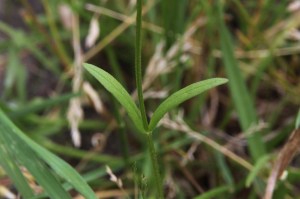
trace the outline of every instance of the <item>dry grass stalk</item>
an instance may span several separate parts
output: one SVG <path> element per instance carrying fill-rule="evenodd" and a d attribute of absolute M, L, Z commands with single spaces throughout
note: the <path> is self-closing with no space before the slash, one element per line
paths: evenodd
<path fill-rule="evenodd" d="M 92 102 L 95 109 L 100 115 L 101 112 L 102 114 L 104 110 L 104 106 L 100 97 L 97 92 L 91 85 L 91 84 L 85 81 L 83 84 L 83 90 L 85 93 L 89 98 Z"/>
<path fill-rule="evenodd" d="M 148 98 L 155 99 L 159 99 L 166 98 L 168 96 L 169 90 L 167 89 L 162 90 L 158 91 L 155 91 L 150 89 L 145 92 L 144 93 L 144 99 L 150 99 Z"/>
<path fill-rule="evenodd" d="M 197 31 L 199 27 L 204 25 L 206 22 L 206 18 L 198 18 L 188 29 L 183 35 L 181 39 L 175 42 L 166 53 L 165 57 L 163 52 L 165 44 L 162 40 L 156 47 L 154 55 L 152 56 L 146 69 L 143 81 L 143 91 L 146 91 L 151 85 L 158 76 L 171 72 L 177 63 L 177 56 L 180 56 L 179 60 L 185 61 L 190 58 L 186 56 L 191 49 L 192 45 L 190 41 L 193 34 Z"/>
<path fill-rule="evenodd" d="M 192 130 L 184 121 L 181 117 L 177 117 L 174 121 L 167 117 L 165 117 L 161 120 L 160 124 L 167 128 L 179 131 L 184 132 L 193 138 L 197 140 L 205 143 L 226 156 L 232 160 L 243 166 L 245 168 L 249 170 L 250 170 L 254 167 L 251 164 L 228 149 L 220 145 L 211 139 L 197 132 Z"/>
<path fill-rule="evenodd" d="M 117 178 L 118 177 L 114 174 L 113 173 L 110 167 L 106 165 L 106 171 L 107 173 L 110 177 L 110 181 L 114 182 L 120 189 L 123 189 L 123 184 L 121 179 Z"/>
<path fill-rule="evenodd" d="M 73 88 L 73 92 L 77 93 L 81 90 L 82 80 L 82 72 L 83 74 L 82 63 L 83 58 L 82 55 L 80 42 L 79 21 L 79 20 L 77 15 L 73 13 L 72 18 L 72 22 L 73 46 L 75 58 L 74 67 Z M 71 134 L 73 142 L 75 147 L 80 147 L 81 143 L 81 138 L 79 130 L 79 125 L 80 121 L 82 121 L 84 114 L 81 106 L 81 102 L 80 98 L 74 98 L 70 100 L 70 102 L 68 110 L 67 117 L 71 127 Z"/>
<path fill-rule="evenodd" d="M 17 199 L 17 196 L 7 188 L 1 185 L 0 186 L 0 197 L 3 198 L 1 197 L 8 199 Z"/>
<path fill-rule="evenodd" d="M 136 12 L 129 17 L 129 18 L 116 28 L 107 36 L 102 40 L 99 42 L 92 48 L 83 56 L 83 60 L 86 61 L 93 57 L 94 56 L 98 53 L 106 46 L 112 42 L 114 40 L 122 33 L 131 25 L 135 22 L 135 21 Z M 146 14 L 155 4 L 156 2 L 152 0 L 153 1 L 148 1 L 148 4 L 143 8 L 142 15 Z"/>
<path fill-rule="evenodd" d="M 290 12 L 294 12 L 300 10 L 300 1 L 299 0 L 295 0 L 291 2 L 290 2 L 287 8 L 288 11 Z"/>
<path fill-rule="evenodd" d="M 263 49 L 246 51 L 239 49 L 238 48 L 235 52 L 235 57 L 238 59 L 260 59 L 268 57 L 270 54 L 270 50 L 268 49 Z M 299 44 L 294 46 L 278 48 L 275 48 L 272 53 L 272 55 L 277 56 L 285 56 L 290 55 L 297 54 L 300 52 L 300 48 Z M 213 53 L 214 56 L 220 58 L 222 57 L 222 54 L 220 50 L 214 50 Z M 192 53 L 193 52 L 198 52 L 195 54 L 201 54 L 201 51 L 196 51 L 194 45 Z"/>
<path fill-rule="evenodd" d="M 272 199 L 273 192 L 274 192 L 277 180 L 281 177 L 287 167 L 294 156 L 298 150 L 300 145 L 300 128 L 298 128 L 293 131 L 289 138 L 287 142 L 282 149 L 279 154 L 276 161 L 275 162 L 270 175 L 268 179 L 268 183 L 266 188 L 265 193 L 264 199 Z"/>
<path fill-rule="evenodd" d="M 88 3 L 85 8 L 88 10 L 98 14 L 102 14 L 113 18 L 124 22 L 127 23 L 130 21 L 130 17 L 121 13 L 115 11 L 102 7 L 98 6 Z M 148 22 L 144 22 L 143 20 L 143 25 L 142 23 L 143 28 L 147 29 L 156 33 L 162 34 L 164 29 L 154 24 Z"/>
<path fill-rule="evenodd" d="M 263 130 L 264 128 L 265 130 L 268 126 L 268 124 L 263 121 L 260 121 L 256 124 L 251 126 L 246 132 L 242 132 L 240 133 L 236 136 L 229 140 L 227 144 L 225 146 L 226 148 L 230 148 L 237 145 L 237 143 L 240 143 L 246 140 L 246 138 L 252 136 L 253 134 Z"/>
<path fill-rule="evenodd" d="M 98 23 L 99 17 L 99 15 L 98 14 L 94 14 L 94 15 L 91 20 L 90 23 L 89 31 L 85 41 L 85 46 L 88 48 L 92 47 L 95 43 L 97 39 L 100 35 L 100 27 Z"/>

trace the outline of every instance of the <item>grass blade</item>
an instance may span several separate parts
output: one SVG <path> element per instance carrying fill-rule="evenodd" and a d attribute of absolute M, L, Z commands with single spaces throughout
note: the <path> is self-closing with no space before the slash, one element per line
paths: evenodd
<path fill-rule="evenodd" d="M 11 143 L 16 142 L 16 144 L 11 145 L 10 151 L 18 150 L 18 158 L 28 165 L 30 170 L 34 174 L 35 168 L 39 172 L 49 173 L 48 171 L 49 167 L 43 166 L 45 161 L 58 175 L 67 181 L 79 192 L 87 199 L 96 199 L 96 197 L 92 190 L 78 173 L 68 164 L 61 159 L 50 152 L 33 141 L 29 138 L 16 127 L 7 117 L 0 109 L 0 126 L 6 131 L 1 131 L 2 136 L 6 136 L 6 139 Z M 57 194 L 61 193 L 60 197 L 57 195 L 51 198 L 69 198 L 67 195 L 58 190 L 57 185 L 55 189 L 57 193 L 52 193 L 51 189 L 54 187 L 50 187 L 50 193 L 48 194 Z M 36 175 L 41 175 L 39 178 L 41 183 L 49 183 L 47 178 L 51 175 L 48 174 L 47 176 L 40 173 Z M 38 162 L 38 165 L 29 165 L 35 162 L 31 160 L 33 159 L 37 162 L 40 158 L 41 161 Z M 57 179 L 51 177 L 50 184 L 55 182 Z M 29 151 L 25 154 L 24 151 Z"/>
<path fill-rule="evenodd" d="M 228 186 L 233 187 L 234 187 L 234 182 L 232 174 L 228 165 L 226 162 L 224 155 L 218 151 L 214 151 L 216 160 L 217 162 L 217 164 L 222 175 L 224 180 Z"/>
<path fill-rule="evenodd" d="M 125 89 L 115 78 L 105 71 L 93 65 L 85 63 L 84 66 L 88 72 L 94 76 L 118 101 L 126 110 L 127 111 L 129 116 L 139 131 L 144 132 L 143 123 L 141 119 L 141 115 L 139 110 L 134 102 L 131 97 Z"/>
<path fill-rule="evenodd" d="M 221 1 L 219 1 L 219 22 L 221 42 L 221 48 L 225 67 L 228 78 L 230 79 L 229 86 L 238 115 L 239 115 L 240 123 L 244 132 L 246 132 L 250 126 L 257 122 L 257 116 L 255 111 L 254 104 L 247 89 L 237 62 L 234 56 L 233 46 L 233 42 L 229 32 L 225 26 L 223 19 L 222 8 Z M 254 134 L 248 139 L 249 143 L 250 152 L 254 160 L 257 161 L 261 156 L 265 154 L 265 149 L 260 134 Z"/>
<path fill-rule="evenodd" d="M 265 167 L 266 163 L 269 161 L 270 157 L 271 156 L 266 155 L 262 157 L 256 162 L 256 163 L 251 171 L 248 175 L 246 179 L 246 187 L 250 187 L 252 183 L 255 179 L 255 178 L 262 168 Z"/>
<path fill-rule="evenodd" d="M 230 186 L 221 186 L 216 188 L 215 188 L 199 196 L 194 198 L 195 199 L 206 199 L 219 198 L 222 196 L 220 195 L 230 191 Z"/>
<path fill-rule="evenodd" d="M 70 93 L 62 95 L 48 99 L 40 99 L 34 100 L 29 103 L 25 106 L 12 110 L 11 114 L 10 112 L 9 115 L 9 116 L 14 118 L 18 117 L 22 117 L 29 114 L 44 110 L 51 107 L 56 105 L 60 105 L 67 102 L 71 99 L 75 97 L 79 97 L 81 95 L 78 93 Z"/>
<path fill-rule="evenodd" d="M 300 128 L 300 108 L 299 110 L 296 118 L 295 125 L 295 129 L 296 129 Z"/>
<path fill-rule="evenodd" d="M 205 91 L 222 84 L 226 83 L 228 80 L 224 78 L 213 78 L 207 80 L 201 81 L 190 85 L 174 93 L 170 96 L 164 101 L 163 101 L 155 111 L 150 121 L 149 128 L 150 131 L 152 131 L 163 116 L 171 109 L 175 107 L 185 101 L 195 96 L 200 94 Z"/>
<path fill-rule="evenodd" d="M 5 143 L 7 143 L 3 137 L 3 128 L 1 124 L 0 129 L 0 154 L 1 158 L 0 160 L 0 164 L 6 172 L 7 174 L 12 180 L 17 189 L 20 193 L 25 199 L 30 198 L 32 198 L 34 195 L 31 189 L 26 180 L 22 174 L 19 168 L 15 162 L 10 152 L 5 145 Z"/>
<path fill-rule="evenodd" d="M 70 195 L 65 191 L 60 183 L 54 176 L 49 169 L 45 164 L 30 147 L 30 146 L 17 136 L 16 132 L 15 134 L 16 129 L 11 126 L 9 121 L 6 119 L 4 114 L 0 113 L 1 131 L 0 130 L 2 146 L 1 150 L 4 150 L 10 153 L 14 161 L 27 168 L 29 172 L 33 175 L 35 179 L 43 188 L 48 195 L 52 198 L 58 198 L 63 197 L 61 198 L 71 199 Z M 16 181 L 20 181 L 17 178 Z"/>

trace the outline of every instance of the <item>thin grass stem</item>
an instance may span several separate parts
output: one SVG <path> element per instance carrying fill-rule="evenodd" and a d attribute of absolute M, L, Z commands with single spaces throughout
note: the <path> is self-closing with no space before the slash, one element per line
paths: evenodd
<path fill-rule="evenodd" d="M 143 123 L 144 129 L 147 130 L 148 128 L 148 124 L 145 107 L 144 102 L 142 87 L 142 80 L 141 61 L 141 47 L 142 49 L 141 42 L 141 24 L 142 8 L 142 4 L 141 0 L 138 0 L 137 2 L 137 6 L 136 25 L 136 34 L 135 53 L 135 73 L 137 90 L 138 94 L 139 106 Z"/>
<path fill-rule="evenodd" d="M 148 147 L 151 159 L 154 175 L 156 190 L 157 188 L 157 196 L 159 199 L 163 198 L 163 194 L 162 183 L 160 175 L 159 167 L 157 157 L 152 136 L 152 131 L 148 132 L 147 131 L 146 138 L 147 136 Z"/>

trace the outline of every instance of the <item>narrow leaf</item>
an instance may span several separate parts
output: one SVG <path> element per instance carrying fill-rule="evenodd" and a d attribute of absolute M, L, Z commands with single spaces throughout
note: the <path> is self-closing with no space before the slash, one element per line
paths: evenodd
<path fill-rule="evenodd" d="M 0 164 L 3 168 L 9 177 L 10 177 L 17 189 L 25 199 L 30 198 L 34 196 L 33 192 L 30 187 L 20 170 L 18 166 L 15 162 L 10 151 L 7 149 L 6 144 L 7 143 L 3 136 L 3 127 L 4 126 L 0 125 L 0 155 L 1 159 L 0 160 Z"/>
<path fill-rule="evenodd" d="M 69 93 L 67 94 L 55 97 L 48 99 L 36 99 L 29 103 L 25 106 L 15 109 L 14 108 L 10 114 L 9 112 L 9 116 L 14 118 L 16 117 L 20 117 L 43 110 L 44 110 L 53 106 L 60 105 L 61 105 L 64 103 L 69 101 L 71 99 L 80 96 L 80 94 L 78 93 Z"/>
<path fill-rule="evenodd" d="M 29 145 L 19 138 L 15 132 L 15 128 L 11 127 L 9 122 L 6 120 L 4 115 L 0 115 L 0 122 L 1 126 L 0 131 L 0 139 L 2 153 L 5 153 L 5 151 L 11 155 L 12 160 L 16 167 L 18 163 L 26 168 L 32 175 L 38 183 L 44 190 L 50 198 L 62 198 L 71 199 L 71 198 L 67 191 L 64 190 L 60 182 L 56 178 L 46 165 L 37 155 L 30 147 Z M 17 185 L 19 183 L 19 179 L 14 179 L 13 175 L 12 178 Z"/>
<path fill-rule="evenodd" d="M 270 158 L 270 156 L 266 155 L 264 156 L 259 159 L 258 160 L 255 164 L 253 168 L 248 175 L 246 179 L 246 187 L 250 187 L 255 178 L 261 170 L 261 169 L 265 167 L 266 164 Z"/>
<path fill-rule="evenodd" d="M 205 91 L 222 84 L 226 83 L 228 80 L 224 78 L 213 78 L 207 80 L 201 81 L 190 85 L 176 92 L 170 96 L 164 101 L 163 101 L 155 111 L 151 119 L 149 126 L 149 130 L 152 131 L 163 116 L 171 109 L 175 107 L 185 101 L 195 96 L 200 94 Z"/>
<path fill-rule="evenodd" d="M 218 162 L 216 162 L 224 179 L 225 182 L 232 187 L 234 187 L 234 182 L 231 170 L 230 170 L 229 166 L 226 161 L 224 155 L 218 151 L 214 151 L 216 160 Z"/>
<path fill-rule="evenodd" d="M 233 101 L 237 111 L 242 129 L 245 132 L 247 132 L 248 128 L 258 122 L 256 112 L 253 101 L 246 86 L 245 81 L 239 68 L 238 63 L 234 55 L 233 45 L 233 41 L 231 37 L 230 33 L 224 23 L 223 18 L 222 2 L 219 0 L 218 10 L 219 8 L 219 18 L 218 16 L 219 23 L 220 41 L 222 53 L 222 58 L 224 62 L 225 68 L 227 75 L 230 80 L 229 87 Z M 249 147 L 252 158 L 256 161 L 263 155 L 265 154 L 265 148 L 260 134 L 256 133 L 248 138 L 249 143 Z"/>
<path fill-rule="evenodd" d="M 225 192 L 226 193 L 230 191 L 230 186 L 221 186 L 216 188 L 215 188 L 209 191 L 204 193 L 199 196 L 198 196 L 193 199 L 207 199 L 218 198 L 222 198 L 221 195 L 222 194 L 223 196 Z"/>
<path fill-rule="evenodd" d="M 296 119 L 295 125 L 295 129 L 296 129 L 300 128 L 300 109 L 299 109 Z"/>
<path fill-rule="evenodd" d="M 71 166 L 61 159 L 47 150 L 36 143 L 29 138 L 9 120 L 5 114 L 0 109 L 0 126 L 5 127 L 6 131 L 9 130 L 9 132 L 1 131 L 0 134 L 4 135 L 4 133 L 9 134 L 14 137 L 14 139 L 21 143 L 17 144 L 19 145 L 14 144 L 13 148 L 17 149 L 21 145 L 25 146 L 33 151 L 34 156 L 36 154 L 39 158 L 49 165 L 58 175 L 67 181 L 79 192 L 87 199 L 97 199 L 94 193 L 87 183 L 84 180 Z M 59 198 L 58 196 L 54 198 Z M 21 154 L 20 150 L 19 151 Z M 46 180 L 48 179 L 43 179 Z M 30 161 L 30 157 L 29 158 Z"/>
<path fill-rule="evenodd" d="M 144 132 L 145 132 L 141 118 L 140 112 L 136 105 L 129 94 L 128 93 L 125 89 L 115 78 L 105 71 L 93 65 L 85 63 L 84 66 L 89 73 L 91 74 L 106 88 L 116 99 L 125 109 L 128 113 L 129 116 L 139 131 Z"/>
<path fill-rule="evenodd" d="M 272 199 L 272 196 L 276 186 L 277 181 L 282 175 L 285 169 L 286 169 L 296 153 L 299 149 L 300 143 L 300 128 L 298 128 L 293 131 L 289 137 L 288 141 L 286 142 L 284 146 L 280 151 L 273 165 L 273 167 L 269 176 L 267 186 L 265 190 L 265 194 L 264 199 Z"/>

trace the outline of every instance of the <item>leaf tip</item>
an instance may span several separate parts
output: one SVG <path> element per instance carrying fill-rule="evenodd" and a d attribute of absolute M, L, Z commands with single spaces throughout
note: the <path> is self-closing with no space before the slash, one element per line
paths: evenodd
<path fill-rule="evenodd" d="M 218 79 L 220 83 L 220 84 L 224 84 L 228 82 L 229 80 L 226 78 L 218 78 Z"/>

